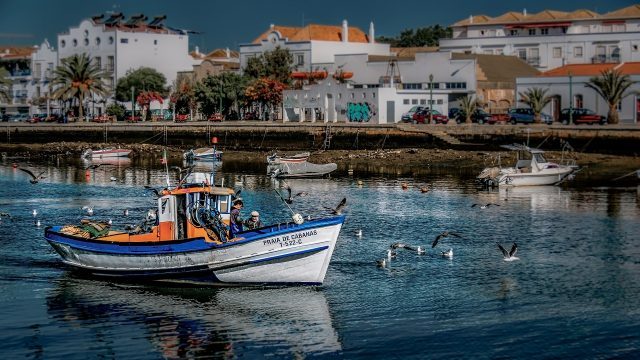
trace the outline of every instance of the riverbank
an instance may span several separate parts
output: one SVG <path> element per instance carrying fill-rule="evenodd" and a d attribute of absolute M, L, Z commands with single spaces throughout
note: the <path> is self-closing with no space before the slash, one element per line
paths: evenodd
<path fill-rule="evenodd" d="M 334 162 L 338 165 L 337 174 L 346 174 L 350 169 L 357 173 L 373 175 L 413 176 L 417 177 L 424 176 L 443 170 L 448 172 L 455 171 L 466 176 L 473 176 L 486 167 L 501 164 L 505 166 L 515 163 L 514 151 L 478 151 L 430 148 L 405 148 L 384 150 L 332 150 L 312 152 L 309 161 L 320 164 Z M 112 143 L 97 145 L 85 142 L 54 142 L 43 144 L 0 144 L 0 151 L 6 157 L 18 160 L 43 161 L 58 156 L 77 158 L 88 148 L 127 148 L 132 150 L 131 157 L 158 160 L 151 163 L 159 163 L 165 147 L 161 145 Z M 590 185 L 629 185 L 636 181 L 632 178 L 613 183 L 612 179 L 640 168 L 640 157 L 593 153 L 573 152 L 563 154 L 557 151 L 548 151 L 544 155 L 551 160 L 559 161 L 563 157 L 575 160 L 577 164 L 584 168 L 578 178 L 587 179 Z M 260 167 L 266 163 L 266 157 L 273 152 L 259 150 L 251 151 L 231 150 L 223 148 L 224 154 L 224 162 L 243 166 L 242 164 Z M 181 163 L 183 153 L 191 148 L 183 146 L 167 146 L 167 153 L 171 163 Z"/>

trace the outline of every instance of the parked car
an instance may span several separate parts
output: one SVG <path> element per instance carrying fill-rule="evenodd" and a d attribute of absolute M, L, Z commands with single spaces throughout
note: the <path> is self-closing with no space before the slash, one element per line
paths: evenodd
<path fill-rule="evenodd" d="M 459 108 L 450 108 L 448 112 L 448 116 L 450 119 L 454 119 L 457 118 L 457 114 L 461 111 L 460 110 Z"/>
<path fill-rule="evenodd" d="M 603 125 L 607 123 L 607 121 L 605 117 L 597 114 L 593 111 L 588 109 L 582 108 L 573 108 L 571 117 L 574 124 L 593 124 L 597 123 Z M 566 125 L 570 123 L 570 109 L 563 109 L 560 113 L 559 121 L 563 124 Z"/>
<path fill-rule="evenodd" d="M 529 108 L 513 108 L 508 111 L 509 118 L 509 122 L 514 125 L 520 123 L 524 123 L 526 124 L 535 122 L 535 117 L 533 109 Z M 542 122 L 543 122 L 549 125 L 553 124 L 553 119 L 550 115 L 543 113 L 540 114 Z"/>
<path fill-rule="evenodd" d="M 8 114 L 3 114 L 5 113 L 1 114 L 0 113 L 0 117 L 2 122 L 8 122 L 10 119 L 12 117 Z"/>
<path fill-rule="evenodd" d="M 11 116 L 11 121 L 17 122 L 28 121 L 32 118 L 28 115 L 30 114 L 23 113 L 25 114 L 16 114 Z"/>
<path fill-rule="evenodd" d="M 499 123 L 504 125 L 504 124 L 508 123 L 509 117 L 509 115 L 507 114 L 491 114 L 491 119 L 488 120 L 487 123 L 492 125 L 497 124 Z"/>
<path fill-rule="evenodd" d="M 136 111 L 133 117 L 132 116 L 132 111 L 130 110 L 125 110 L 125 114 L 124 117 L 127 122 L 137 122 L 143 120 L 139 111 Z"/>
<path fill-rule="evenodd" d="M 471 119 L 473 123 L 483 124 L 488 123 L 492 120 L 492 116 L 488 113 L 482 109 L 478 108 L 471 114 Z M 461 109 L 456 115 L 455 119 L 458 124 L 466 122 L 466 115 Z"/>
<path fill-rule="evenodd" d="M 223 121 L 223 117 L 221 113 L 214 113 L 208 116 L 208 121 L 221 122 Z"/>
<path fill-rule="evenodd" d="M 449 118 L 438 111 L 434 109 L 432 110 L 426 108 L 418 111 L 414 113 L 413 118 L 413 123 L 423 123 L 423 124 L 428 122 L 430 118 L 430 113 L 434 123 L 439 124 L 448 124 Z"/>
<path fill-rule="evenodd" d="M 39 114 L 33 114 L 30 119 L 27 120 L 27 122 L 33 123 L 44 122 L 47 116 L 47 114 L 46 113 L 43 113 Z"/>
<path fill-rule="evenodd" d="M 408 112 L 404 113 L 401 117 L 401 121 L 406 122 L 412 122 L 413 120 L 413 115 L 417 112 L 426 108 L 423 106 L 413 106 Z"/>

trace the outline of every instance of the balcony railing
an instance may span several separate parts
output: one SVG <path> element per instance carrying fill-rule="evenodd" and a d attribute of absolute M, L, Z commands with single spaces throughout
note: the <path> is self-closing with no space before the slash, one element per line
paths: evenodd
<path fill-rule="evenodd" d="M 31 70 L 27 69 L 23 70 L 14 70 L 9 72 L 9 75 L 12 77 L 21 77 L 30 76 L 31 74 Z"/>
<path fill-rule="evenodd" d="M 592 57 L 591 59 L 592 63 L 596 64 L 597 63 L 620 63 L 620 55 L 618 54 L 614 54 L 610 55 L 597 55 Z"/>
<path fill-rule="evenodd" d="M 529 57 L 525 60 L 529 65 L 534 66 L 539 66 L 540 64 L 540 57 Z"/>

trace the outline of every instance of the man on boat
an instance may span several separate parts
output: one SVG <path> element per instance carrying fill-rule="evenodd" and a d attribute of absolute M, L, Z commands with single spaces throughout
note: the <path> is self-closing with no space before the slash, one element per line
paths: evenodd
<path fill-rule="evenodd" d="M 247 219 L 244 223 L 248 230 L 251 230 L 263 227 L 264 226 L 259 217 L 259 213 L 256 211 L 252 211 L 251 214 L 251 218 Z"/>
<path fill-rule="evenodd" d="M 238 199 L 233 202 L 230 218 L 230 238 L 234 238 L 237 233 L 243 231 L 243 222 L 240 216 L 240 211 L 243 206 L 242 200 Z"/>

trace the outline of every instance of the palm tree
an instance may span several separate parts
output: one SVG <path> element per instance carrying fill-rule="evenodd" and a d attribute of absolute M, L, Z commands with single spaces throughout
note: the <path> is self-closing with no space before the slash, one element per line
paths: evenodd
<path fill-rule="evenodd" d="M 601 72 L 601 76 L 591 78 L 585 86 L 592 89 L 606 101 L 609 107 L 608 116 L 608 123 L 613 124 L 617 124 L 619 121 L 619 116 L 617 108 L 620 101 L 632 93 L 625 93 L 635 82 L 631 80 L 628 75 L 623 75 L 619 70 L 609 70 Z"/>
<path fill-rule="evenodd" d="M 527 90 L 527 91 L 519 93 L 520 100 L 518 101 L 529 106 L 532 110 L 534 114 L 534 124 L 542 124 L 541 113 L 543 109 L 552 99 L 552 97 L 547 95 L 548 89 L 537 88 L 535 87 Z"/>
<path fill-rule="evenodd" d="M 460 99 L 460 109 L 461 111 L 465 117 L 465 123 L 469 123 L 468 124 L 472 123 L 472 118 L 471 118 L 476 109 L 478 103 L 476 99 L 474 99 L 473 95 L 469 95 Z"/>
<path fill-rule="evenodd" d="M 62 60 L 62 64 L 55 69 L 52 85 L 55 89 L 52 94 L 53 98 L 65 101 L 70 100 L 77 99 L 79 107 L 79 117 L 83 119 L 83 103 L 85 98 L 89 97 L 93 94 L 105 97 L 108 95 L 108 89 L 102 78 L 107 76 L 100 68 L 87 54 L 69 56 Z"/>
<path fill-rule="evenodd" d="M 3 99 L 9 101 L 11 98 L 10 94 L 11 80 L 8 79 L 8 75 L 9 75 L 8 71 L 4 68 L 0 67 L 0 99 Z"/>

